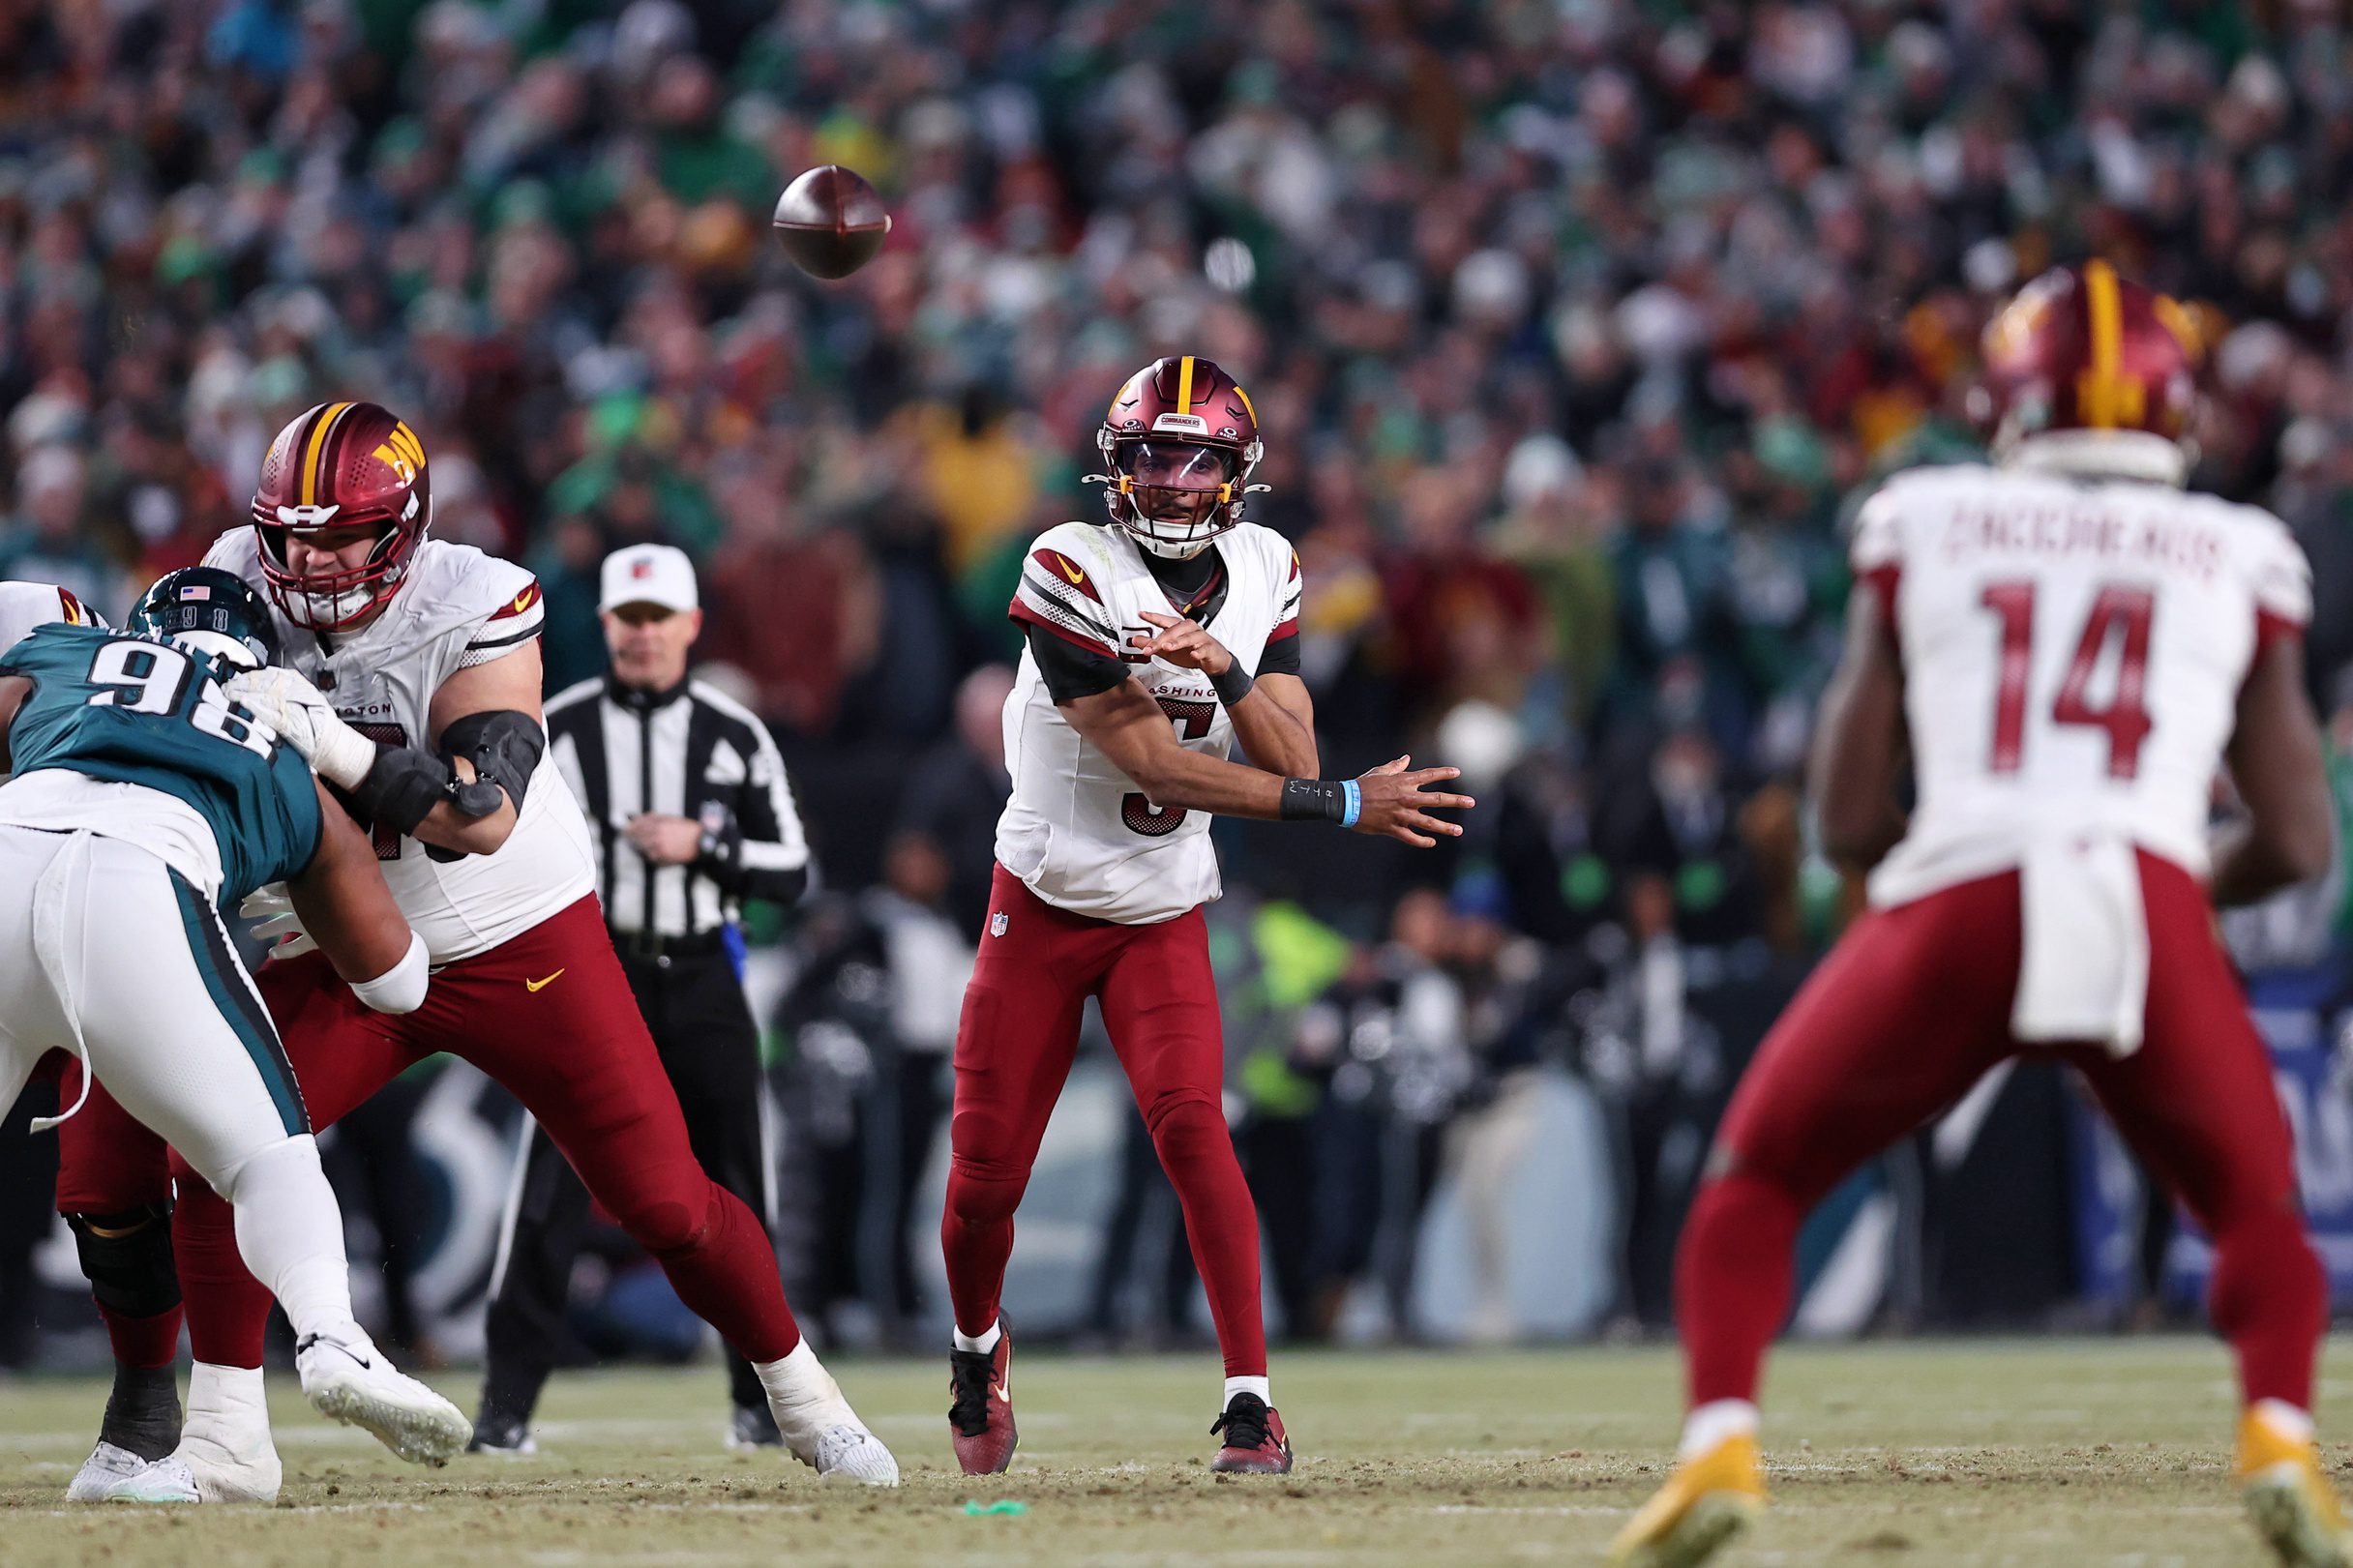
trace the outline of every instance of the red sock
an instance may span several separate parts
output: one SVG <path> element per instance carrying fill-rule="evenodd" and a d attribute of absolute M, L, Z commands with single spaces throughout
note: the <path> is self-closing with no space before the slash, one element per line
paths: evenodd
<path fill-rule="evenodd" d="M 1794 1283 L 1794 1246 L 1803 1213 L 1797 1201 L 1766 1179 L 1745 1171 L 1704 1184 L 1685 1222 L 1678 1252 L 1675 1290 L 1678 1327 L 1686 1358 L 1689 1401 L 1692 1407 L 1721 1400 L 1755 1401 L 1765 1352 L 1787 1318 Z"/>
<path fill-rule="evenodd" d="M 706 1178 L 708 1200 L 703 1223 L 684 1243 L 668 1247 L 650 1246 L 683 1303 L 716 1329 L 748 1361 L 762 1363 L 784 1358 L 799 1344 L 802 1336 L 785 1296 L 773 1249 L 756 1218 L 739 1198 Z"/>
<path fill-rule="evenodd" d="M 2266 1205 L 2221 1228 L 2215 1238 L 2216 1255 L 2209 1293 L 2210 1316 L 2217 1332 L 2230 1344 L 2238 1359 L 2245 1402 L 2279 1399 L 2302 1410 L 2311 1410 L 2317 1346 L 2327 1321 L 2326 1285 L 2322 1270 L 2306 1235 L 2301 1218 L 2290 1207 Z"/>
<path fill-rule="evenodd" d="M 1267 1370 L 1260 1274 L 1260 1232 L 1253 1198 L 1236 1156 L 1220 1105 L 1198 1090 L 1173 1092 L 1155 1103 L 1147 1120 L 1159 1158 L 1179 1198 L 1193 1257 L 1206 1291 L 1228 1376 L 1264 1376 Z"/>
<path fill-rule="evenodd" d="M 192 1349 L 196 1360 L 223 1366 L 256 1369 L 261 1365 L 265 1327 L 272 1297 L 246 1268 L 236 1244 L 232 1206 L 195 1175 L 183 1174 L 173 1223 L 174 1251 Z"/>
<path fill-rule="evenodd" d="M 121 1314 L 101 1303 L 97 1306 L 106 1328 L 114 1359 L 121 1365 L 142 1370 L 154 1370 L 170 1366 L 175 1361 L 184 1310 L 178 1303 L 161 1313 L 142 1317 Z"/>
<path fill-rule="evenodd" d="M 955 1327 L 968 1336 L 979 1336 L 997 1321 L 1003 1278 L 1014 1241 L 1013 1215 L 1027 1184 L 1028 1171 L 1009 1176 L 992 1164 L 953 1157 L 941 1223 L 941 1244 Z"/>

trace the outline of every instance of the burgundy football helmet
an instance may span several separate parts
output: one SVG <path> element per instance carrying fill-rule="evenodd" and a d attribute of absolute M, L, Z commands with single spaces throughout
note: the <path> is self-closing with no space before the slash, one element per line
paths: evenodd
<path fill-rule="evenodd" d="M 265 457 L 252 509 L 263 573 L 272 598 L 294 625 L 324 633 L 348 629 L 372 614 L 396 594 L 430 525 L 431 506 L 426 453 L 411 428 L 378 403 L 349 401 L 319 404 L 296 418 L 278 434 Z M 361 567 L 303 577 L 290 568 L 288 541 L 356 526 L 374 528 L 376 544 Z"/>
<path fill-rule="evenodd" d="M 1254 408 L 1237 382 L 1212 361 L 1192 356 L 1160 358 L 1129 378 L 1115 397 L 1096 437 L 1110 472 L 1087 477 L 1105 485 L 1110 516 L 1147 550 L 1166 558 L 1188 558 L 1241 522 L 1245 494 L 1267 488 L 1247 483 L 1263 453 Z"/>
<path fill-rule="evenodd" d="M 1973 396 L 1973 409 L 1990 429 L 1997 456 L 2027 436 L 2063 431 L 2139 431 L 2181 442 L 2195 402 L 2201 334 L 2188 310 L 2171 298 L 2121 278 L 2104 259 L 2054 269 L 2032 281 L 1987 324 L 1982 340 L 1984 381 Z"/>

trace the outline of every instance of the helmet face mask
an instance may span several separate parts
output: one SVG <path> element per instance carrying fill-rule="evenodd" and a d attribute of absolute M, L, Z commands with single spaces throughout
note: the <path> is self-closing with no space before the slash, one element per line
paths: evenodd
<path fill-rule="evenodd" d="M 348 631 L 368 620 L 399 591 L 417 546 L 429 532 L 431 513 L 429 477 L 422 444 L 405 424 L 375 403 L 318 404 L 286 426 L 272 444 L 252 507 L 263 575 L 273 600 L 294 625 L 319 632 Z M 315 558 L 297 564 L 291 545 L 298 540 L 311 547 L 302 554 L 338 555 L 364 540 L 372 543 L 363 559 L 347 565 L 339 560 L 322 570 Z"/>
<path fill-rule="evenodd" d="M 1108 472 L 1088 478 L 1104 485 L 1110 517 L 1147 552 L 1168 559 L 1188 559 L 1241 522 L 1245 494 L 1266 488 L 1246 483 L 1264 452 L 1248 396 L 1214 362 L 1189 357 L 1157 360 L 1124 382 L 1096 436 Z"/>
<path fill-rule="evenodd" d="M 1117 491 L 1127 500 L 1127 516 L 1120 519 L 1147 549 L 1181 557 L 1193 554 L 1234 525 L 1219 515 L 1235 498 L 1237 459 L 1228 450 L 1182 441 L 1147 439 L 1117 442 L 1110 460 Z"/>

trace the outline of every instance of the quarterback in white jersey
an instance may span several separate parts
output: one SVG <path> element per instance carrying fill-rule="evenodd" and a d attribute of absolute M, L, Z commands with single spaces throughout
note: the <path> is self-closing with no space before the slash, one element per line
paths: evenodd
<path fill-rule="evenodd" d="M 372 402 L 338 402 L 310 409 L 280 432 L 264 461 L 250 531 L 218 545 L 211 558 L 264 589 L 296 666 L 242 675 L 230 693 L 297 749 L 373 829 L 387 882 L 435 963 L 424 1005 L 397 1020 L 367 1013 L 299 941 L 280 948 L 256 978 L 316 1127 L 326 1127 L 416 1061 L 444 1050 L 463 1057 L 515 1093 L 575 1167 L 591 1194 L 665 1268 L 678 1293 L 755 1367 L 789 1449 L 824 1474 L 895 1486 L 896 1462 L 863 1426 L 797 1331 L 760 1221 L 696 1163 L 676 1098 L 616 960 L 595 897 L 586 827 L 560 773 L 548 759 L 540 700 L 540 591 L 528 574 L 471 549 L 430 541 L 429 469 L 422 442 L 405 423 Z M 268 1302 L 238 1262 L 227 1205 L 185 1180 L 173 1223 L 196 1371 L 173 1474 L 186 1479 L 175 1495 L 151 1472 L 130 1489 L 141 1500 L 264 1500 L 276 1494 L 281 1473 L 261 1403 L 260 1357 Z"/>
<path fill-rule="evenodd" d="M 1012 792 L 998 825 L 996 850 L 998 862 L 1048 903 L 1123 925 L 1169 920 L 1218 897 L 1221 887 L 1208 812 L 1161 807 L 1057 709 L 1055 691 L 1035 654 L 1026 651 L 1002 719 Z M 1085 653 L 1119 660 L 1171 723 L 1179 747 L 1223 760 L 1232 753 L 1235 725 L 1206 672 L 1163 658 L 1132 659 L 1131 638 L 1156 633 L 1147 613 L 1170 619 L 1173 599 L 1134 540 L 1122 529 L 1073 521 L 1041 535 L 1029 551 L 1011 611 L 1015 619 Z M 1260 525 L 1243 522 L 1217 539 L 1216 559 L 1201 590 L 1215 612 L 1197 623 L 1229 651 L 1243 677 L 1297 673 L 1296 637 L 1301 587 L 1298 556 L 1286 540 Z"/>
<path fill-rule="evenodd" d="M 955 1319 L 950 1427 L 960 1464 L 968 1474 L 1002 1471 L 1017 1444 L 1009 1390 L 1010 1345 L 997 1311 L 1019 1198 L 1074 1051 L 1083 1004 L 1094 996 L 1182 1208 L 1226 1362 L 1218 1471 L 1280 1474 L 1293 1463 L 1289 1441 L 1268 1398 L 1256 1216 L 1220 1109 L 1224 1056 L 1201 905 L 1221 891 L 1208 831 L 1210 814 L 1324 820 L 1425 846 L 1461 829 L 1427 813 L 1472 806 L 1468 797 L 1423 792 L 1457 770 L 1405 771 L 1405 757 L 1354 781 L 1320 780 L 1311 701 L 1298 674 L 1299 561 L 1283 539 L 1240 518 L 1261 445 L 1248 396 L 1214 363 L 1189 356 L 1157 360 L 1119 388 L 1100 430 L 1111 522 L 1052 528 L 1030 547 L 1009 613 L 1028 642 L 1003 719 L 1012 793 L 998 823 L 993 898 L 958 1030 L 951 1167 L 941 1237 Z M 1250 765 L 1227 759 L 1238 740 Z"/>
<path fill-rule="evenodd" d="M 1612 1549 L 1626 1568 L 1698 1565 L 1741 1530 L 1763 1504 L 1756 1396 L 1764 1352 L 1789 1312 L 1794 1240 L 1806 1211 L 1859 1164 L 1954 1103 L 1998 1063 L 2028 1050 L 2073 1067 L 2137 1153 L 2215 1242 L 2209 1314 L 2239 1361 L 2239 1481 L 2255 1524 L 2280 1560 L 2299 1568 L 2345 1568 L 2353 1549 L 2312 1440 L 2311 1397 L 2326 1285 L 2302 1226 L 2290 1134 L 2272 1084 L 2270 1060 L 2214 931 L 2212 911 L 2320 874 L 2331 853 L 2333 808 L 2303 676 L 2302 633 L 2311 611 L 2305 560 L 2284 527 L 2266 512 L 2184 492 L 2197 344 L 2187 311 L 2096 261 L 2039 279 L 1986 328 L 1984 399 L 2001 417 L 1994 462 L 1900 474 L 1866 503 L 1857 524 L 1846 652 L 1820 713 L 1811 780 L 1825 849 L 1869 878 L 1870 902 L 1762 1044 L 1729 1106 L 1681 1240 L 1676 1295 L 1691 1400 L 1677 1471 Z M 2209 803 L 2226 772 L 2245 806 L 2243 821 L 2208 843 Z M 1916 804 L 1898 805 L 1907 737 Z"/>

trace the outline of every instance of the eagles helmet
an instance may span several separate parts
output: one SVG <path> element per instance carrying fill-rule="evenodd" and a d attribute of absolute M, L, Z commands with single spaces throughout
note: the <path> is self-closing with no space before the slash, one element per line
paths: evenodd
<path fill-rule="evenodd" d="M 397 594 L 431 521 L 430 481 L 423 443 L 405 422 L 373 401 L 348 401 L 317 404 L 283 428 L 268 450 L 251 508 L 270 596 L 294 626 L 320 632 L 348 631 Z M 363 529 L 374 542 L 363 563 L 347 570 L 297 573 L 290 559 L 289 541 L 332 534 L 355 539 Z"/>
<path fill-rule="evenodd" d="M 253 587 L 225 570 L 199 566 L 173 571 L 156 581 L 141 598 L 127 621 L 125 630 L 137 636 L 165 638 L 243 671 L 275 664 L 279 651 L 278 635 L 267 605 Z"/>
<path fill-rule="evenodd" d="M 1107 485 L 1106 499 L 1112 518 L 1145 549 L 1163 558 L 1186 559 L 1241 522 L 1245 494 L 1267 488 L 1247 483 L 1264 451 L 1251 400 L 1230 374 L 1206 358 L 1171 356 L 1158 359 L 1130 377 L 1115 396 L 1096 439 L 1110 472 L 1087 479 Z"/>

